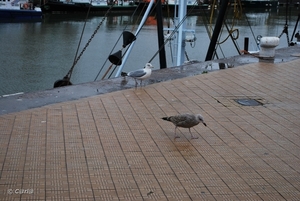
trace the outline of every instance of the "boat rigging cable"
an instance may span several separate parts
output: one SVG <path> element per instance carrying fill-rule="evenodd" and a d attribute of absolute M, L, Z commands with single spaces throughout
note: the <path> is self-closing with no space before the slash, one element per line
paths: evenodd
<path fill-rule="evenodd" d="M 80 56 L 77 56 L 79 51 L 79 49 L 83 35 L 88 17 L 90 12 L 90 9 L 92 4 L 92 0 L 90 2 L 85 21 L 81 35 L 76 52 L 72 66 L 65 77 L 61 80 L 57 80 L 54 84 L 54 88 L 59 87 L 70 85 L 71 85 L 71 83 L 70 81 L 73 70 L 75 66 L 92 40 L 100 28 L 102 24 L 106 18 L 112 8 L 113 8 L 114 4 L 111 5 L 108 9 L 100 22 L 96 28 L 94 32 L 84 47 L 79 55 Z"/>
<path fill-rule="evenodd" d="M 287 38 L 287 42 L 289 47 L 290 45 L 290 44 L 288 32 L 288 14 L 289 0 L 286 0 L 286 17 L 285 15 L 286 19 L 286 22 L 284 26 L 284 28 L 282 32 L 278 37 L 279 38 L 284 34 L 286 34 Z"/>
<path fill-rule="evenodd" d="M 219 43 L 219 45 L 224 43 L 229 39 L 227 38 L 232 37 L 233 40 L 237 40 L 239 37 L 239 30 L 237 29 L 233 29 L 233 28 L 235 24 L 235 16 L 234 19 L 232 22 L 230 29 L 229 28 L 227 24 L 225 19 L 224 18 L 224 23 L 229 34 L 228 35 L 224 40 L 223 38 L 223 41 L 217 43 L 218 45 Z M 237 32 L 237 37 L 236 35 L 235 37 L 231 35 L 235 32 Z M 219 38 L 220 40 L 220 37 Z"/>
<path fill-rule="evenodd" d="M 151 8 L 151 12 L 150 10 L 149 15 L 151 15 L 151 14 L 155 9 L 157 7 L 157 3 Z M 115 65 L 115 67 L 111 73 L 110 74 L 108 78 L 110 78 L 113 74 L 117 67 L 117 65 Z M 139 17 L 138 19 L 140 18 L 142 13 L 143 13 L 143 11 L 146 6 L 146 4 L 144 4 L 143 10 L 140 12 Z M 141 29 L 140 29 L 136 32 L 135 36 L 138 36 L 139 32 L 140 34 Z M 125 52 L 124 55 L 126 55 L 126 54 L 129 49 L 129 47 L 128 47 Z M 136 19 L 136 23 L 134 25 L 136 25 L 139 20 L 137 20 Z M 135 27 L 135 26 L 132 28 L 132 32 L 133 30 Z M 143 23 L 142 28 L 144 25 Z"/>
<path fill-rule="evenodd" d="M 174 63 L 174 58 L 171 44 L 170 43 L 170 48 L 171 62 Z M 172 18 L 170 16 L 170 10 L 169 5 L 167 0 L 167 15 L 168 19 Z M 196 44 L 195 40 L 192 40 L 192 43 L 190 40 L 190 45 L 193 49 L 194 48 Z M 169 36 L 170 30 L 170 19 L 167 24 L 168 25 L 167 36 Z M 187 60 L 187 61 L 191 61 L 190 60 L 187 52 L 186 49 L 184 53 Z M 192 8 L 191 12 L 193 11 L 194 7 L 195 7 L 197 2 L 195 1 Z M 172 38 L 167 37 L 167 41 L 168 40 L 172 41 L 174 39 Z M 173 17 L 172 20 L 173 24 L 175 24 L 175 21 Z M 198 6 L 201 8 L 199 4 L 198 2 Z M 176 8 L 177 7 L 173 8 L 176 9 Z M 194 45 L 193 43 L 194 41 Z M 175 11 L 176 13 L 176 10 Z"/>
<path fill-rule="evenodd" d="M 169 5 L 167 0 L 167 15 L 169 19 L 171 18 L 170 15 L 170 10 Z M 170 50 L 171 60 L 173 64 L 174 62 L 173 57 L 173 53 L 171 45 L 170 46 Z M 171 33 L 170 32 L 169 27 L 170 29 L 170 20 L 168 20 L 167 26 L 168 24 L 168 29 L 167 34 Z M 175 25 L 174 19 L 172 20 Z"/>
<path fill-rule="evenodd" d="M 250 28 L 250 30 L 254 39 L 256 42 L 257 48 L 260 49 L 259 44 L 259 43 L 261 36 L 259 36 L 255 37 L 255 35 L 251 25 L 250 26 L 250 22 L 246 14 L 247 13 L 244 13 L 244 17 L 246 18 L 247 23 Z M 244 52 L 245 52 L 245 50 L 241 50 Z M 248 53 L 247 51 L 246 53 Z"/>
<path fill-rule="evenodd" d="M 119 62 L 122 63 L 121 60 L 123 56 L 120 54 L 122 54 L 120 49 L 118 52 L 113 55 L 109 55 L 112 56 L 118 57 Z M 102 78 L 103 79 L 105 78 L 108 73 L 111 69 L 113 65 L 112 63 L 105 73 Z M 140 26 L 134 36 L 133 34 L 131 34 L 135 37 L 140 33 L 141 29 L 144 24 L 141 27 Z M 95 82 L 101 72 L 105 64 L 104 64 L 98 73 L 94 80 Z M 115 63 L 115 66 L 111 73 L 110 74 L 108 78 L 110 78 L 116 69 L 119 64 L 117 66 Z M 144 4 L 144 6 L 140 13 L 140 14 L 136 22 L 138 21 L 146 6 L 146 4 Z M 157 4 L 155 4 L 151 9 L 150 14 L 151 14 L 156 7 Z M 128 47 L 123 55 L 127 55 L 126 54 L 129 50 L 130 46 L 128 46 Z M 115 45 L 113 49 L 115 48 L 116 44 L 117 44 L 119 39 L 120 39 L 122 34 L 121 34 Z M 133 30 L 135 27 L 135 26 L 131 29 Z M 123 48 L 127 47 L 123 45 Z M 129 44 L 131 45 L 131 44 L 133 41 Z M 132 18 L 134 15 L 133 13 Z M 139 7 L 138 5 L 137 9 Z M 136 24 L 135 22 L 134 26 Z M 124 35 L 124 30 L 123 33 Z"/>
<path fill-rule="evenodd" d="M 136 35 L 138 35 L 145 23 L 150 12 L 153 7 L 154 0 L 150 0 L 150 3 L 148 5 L 146 10 L 140 23 L 139 24 L 139 25 L 135 34 Z M 132 41 L 129 47 L 128 46 L 128 50 L 124 56 L 124 62 L 121 62 L 120 66 L 119 66 L 118 70 L 115 75 L 115 77 L 119 77 L 120 76 L 125 63 L 126 63 L 126 62 L 128 58 L 129 54 L 134 46 L 135 42 L 136 41 Z"/>
<path fill-rule="evenodd" d="M 228 39 L 230 37 L 239 55 L 240 53 L 241 55 L 240 49 L 237 44 L 236 41 L 239 37 L 239 31 L 238 29 L 234 29 L 234 27 L 236 19 L 240 19 L 241 18 L 242 10 L 242 5 L 240 0 L 236 0 L 234 3 L 233 10 L 233 19 L 231 25 L 231 27 L 229 28 L 225 18 L 223 23 L 224 25 L 223 27 L 222 25 L 222 30 L 224 27 L 227 29 L 228 35 L 223 41 L 219 42 L 216 43 L 222 53 L 223 57 L 225 57 L 225 55 L 220 45 L 226 42 Z M 212 23 L 212 16 L 214 15 L 211 15 L 210 22 L 211 25 Z M 234 31 L 235 32 L 238 34 L 235 36 L 233 36 Z M 221 37 L 221 33 L 218 38 L 218 42 L 219 41 Z M 214 55 L 216 55 L 216 49 L 214 52 Z"/>
<path fill-rule="evenodd" d="M 294 44 L 298 44 L 296 43 L 291 42 L 293 41 L 293 38 L 294 36 L 297 37 L 297 33 L 295 34 L 298 24 L 300 18 L 300 14 L 299 12 L 298 16 L 294 29 L 292 36 L 290 45 L 293 46 Z"/>
<path fill-rule="evenodd" d="M 213 22 L 213 17 L 214 11 L 217 6 L 216 0 L 215 2 L 214 0 L 211 6 L 212 9 L 211 10 L 210 16 L 209 18 L 205 12 L 205 14 L 203 19 L 204 23 L 209 39 L 211 40 L 212 38 L 213 27 L 212 26 Z M 216 50 L 217 49 L 216 47 L 213 55 L 213 57 L 217 57 L 215 58 L 219 59 L 219 56 L 217 51 Z M 225 58 L 221 45 L 219 44 L 221 43 L 216 43 L 217 47 L 219 47 L 219 48 Z M 237 3 L 235 3 L 234 6 L 234 10 L 236 10 L 237 6 L 236 7 Z M 229 28 L 228 27 L 227 30 L 229 34 L 230 32 Z M 235 31 L 231 31 L 232 34 Z M 220 39 L 220 36 L 217 38 Z M 241 4 L 239 3 L 238 3 L 239 5 Z M 237 36 L 236 39 L 238 38 Z M 224 40 L 223 42 L 225 42 Z M 230 37 L 230 34 L 229 35 Z"/>
<path fill-rule="evenodd" d="M 239 54 L 243 53 L 248 53 L 247 51 L 243 50 L 240 49 L 237 42 L 236 41 L 239 37 L 239 30 L 237 29 L 233 29 L 233 27 L 235 23 L 235 19 L 237 19 L 241 18 L 242 14 L 246 19 L 247 23 L 250 29 L 252 35 L 255 41 L 257 41 L 256 43 L 259 50 L 259 41 L 261 36 L 259 36 L 255 37 L 252 27 L 250 24 L 250 22 L 247 16 L 243 11 L 242 13 L 242 5 L 240 0 L 237 0 L 237 2 L 235 2 L 233 7 L 234 11 L 234 19 L 232 23 L 231 28 L 229 28 L 227 22 L 226 24 L 226 20 L 224 20 L 224 24 L 229 34 L 222 42 L 218 42 L 217 44 L 224 57 L 226 57 L 225 56 L 221 47 L 220 44 L 224 43 L 230 36 L 233 43 Z M 207 28 L 208 33 L 210 38 L 211 38 L 211 32 L 212 28 L 210 25 L 210 30 Z M 216 51 L 214 52 L 214 56 L 216 56 L 219 60 L 219 58 Z M 210 24 L 212 24 L 212 19 L 213 15 L 211 14 L 210 20 Z M 234 31 L 235 32 L 237 32 L 237 36 L 233 36 Z M 213 5 L 215 5 L 215 1 L 214 0 Z M 219 36 L 219 40 L 220 38 L 222 36 Z"/>
<path fill-rule="evenodd" d="M 181 25 L 183 24 L 187 17 L 193 10 L 196 5 L 196 2 L 195 2 L 191 9 L 188 10 L 188 12 L 175 28 L 168 36 L 166 40 L 165 41 L 164 46 L 170 39 L 171 41 L 173 37 L 178 30 Z M 232 40 L 239 54 L 240 54 L 239 47 L 238 49 L 237 45 L 234 40 L 238 39 L 239 34 L 235 37 L 232 36 L 232 33 L 236 31 L 237 31 L 238 34 L 238 30 L 236 29 L 232 29 L 234 25 L 234 22 L 231 27 L 231 29 L 230 30 L 226 24 L 227 31 L 228 29 L 229 34 L 226 39 L 221 42 L 218 43 L 219 46 L 220 44 L 224 43 L 230 36 Z M 238 0 L 238 5 L 240 9 L 240 10 L 237 11 L 237 7 L 235 6 L 234 8 L 236 16 L 235 14 L 234 18 L 240 17 L 241 4 L 240 0 Z M 162 47 L 159 48 L 159 49 L 150 60 L 149 63 L 156 57 Z M 185 51 L 185 56 L 189 59 L 187 54 Z M 207 33 L 209 33 L 209 37 L 211 38 L 211 36 L 210 32 Z M 216 52 L 215 50 L 215 54 L 217 54 Z M 210 30 L 207 28 L 208 31 Z M 219 48 L 221 49 L 220 45 Z M 213 6 L 215 4 L 214 2 Z M 224 57 L 224 54 L 223 55 Z"/>
<path fill-rule="evenodd" d="M 124 28 L 122 33 L 120 35 L 112 49 L 110 53 L 108 54 L 111 55 L 115 48 L 122 36 L 123 32 L 127 29 L 128 25 L 128 23 Z M 107 58 L 100 69 L 94 80 L 95 81 L 97 80 L 99 76 L 107 62 L 109 57 L 107 57 Z M 137 11 L 140 6 L 140 2 L 131 16 L 130 19 L 132 19 L 135 15 Z M 103 75 L 102 79 L 104 79 L 111 68 L 112 68 L 113 64 L 111 64 L 104 75 Z M 144 6 L 141 11 L 136 21 L 140 20 L 141 14 L 144 10 L 146 6 L 146 4 L 144 4 Z M 134 25 L 133 28 L 131 30 L 132 32 L 135 27 Z M 114 71 L 117 66 L 116 64 L 115 67 L 113 71 L 114 73 Z M 125 53 L 126 53 L 128 49 L 126 49 Z M 131 20 L 128 21 L 128 22 L 129 23 Z M 121 48 L 120 52 L 122 50 Z M 110 74 L 109 78 L 111 76 Z"/>
<path fill-rule="evenodd" d="M 203 19 L 205 28 L 209 38 L 211 40 L 212 37 L 211 32 L 209 29 L 208 23 L 209 25 L 209 20 L 207 16 L 206 12 L 204 12 L 204 18 Z M 215 50 L 215 55 L 218 59 L 219 57 L 216 51 Z M 214 8 L 214 6 L 210 6 L 213 8 Z"/>
<path fill-rule="evenodd" d="M 195 2 L 192 7 L 188 10 L 188 12 L 178 24 L 179 25 L 175 26 L 174 30 L 171 32 L 165 40 L 164 44 L 160 47 L 159 48 L 159 49 L 148 62 L 149 63 L 153 62 L 152 61 L 158 54 L 163 47 L 164 46 L 171 40 L 176 33 L 180 27 L 184 22 L 189 14 L 191 14 L 196 4 L 196 2 Z"/>

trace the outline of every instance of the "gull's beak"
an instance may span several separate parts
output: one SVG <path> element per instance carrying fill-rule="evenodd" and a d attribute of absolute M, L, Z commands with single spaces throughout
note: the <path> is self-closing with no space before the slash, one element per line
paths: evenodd
<path fill-rule="evenodd" d="M 208 125 L 204 122 L 202 123 L 206 126 Z"/>

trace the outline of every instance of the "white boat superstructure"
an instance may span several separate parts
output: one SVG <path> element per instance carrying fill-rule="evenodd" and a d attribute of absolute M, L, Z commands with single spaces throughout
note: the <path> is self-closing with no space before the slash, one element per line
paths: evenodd
<path fill-rule="evenodd" d="M 109 0 L 78 0 L 60 0 L 61 2 L 68 3 L 86 4 L 90 4 L 90 2 L 92 6 L 100 6 L 119 5 L 126 6 L 133 5 L 133 1 L 131 0 L 113 0 L 115 1 Z"/>
<path fill-rule="evenodd" d="M 39 7 L 35 7 L 34 4 L 25 0 L 12 0 L 14 1 L 6 0 L 0 0 L 0 19 L 25 19 L 42 18 L 42 12 L 40 8 Z"/>
<path fill-rule="evenodd" d="M 70 2 L 75 3 L 90 4 L 90 2 L 91 2 L 93 6 L 106 6 L 108 5 L 107 0 L 91 0 L 93 1 L 87 0 L 73 0 Z M 67 3 L 69 0 L 66 0 Z"/>
<path fill-rule="evenodd" d="M 0 0 L 0 9 L 4 9 L 8 10 L 6 9 L 15 10 L 35 10 L 34 5 L 33 7 L 33 3 L 29 3 L 28 1 L 22 0 L 21 1 L 17 0 L 12 1 L 6 0 Z M 39 8 L 36 8 L 36 10 L 39 10 Z"/>
<path fill-rule="evenodd" d="M 200 0 L 187 0 L 186 3 L 187 7 L 188 6 L 198 5 L 199 1 Z M 181 0 L 166 0 L 167 4 L 170 5 L 179 5 L 180 1 Z"/>
<path fill-rule="evenodd" d="M 183 64 L 185 59 L 185 43 L 190 42 L 188 43 L 193 43 L 196 41 L 195 30 L 193 29 L 186 29 L 186 27 L 187 21 L 186 23 L 185 18 L 187 11 L 187 3 L 191 4 L 189 5 L 195 5 L 191 3 L 195 3 L 197 1 L 193 0 L 194 1 L 188 0 L 189 1 L 183 0 L 171 0 L 171 3 L 174 2 L 176 3 L 175 6 L 178 6 L 178 15 L 174 12 L 174 27 L 168 28 L 163 29 L 168 32 L 171 31 L 171 34 L 165 34 L 165 40 L 168 40 L 173 50 L 171 51 L 173 52 L 172 57 L 173 66 L 179 66 Z"/>

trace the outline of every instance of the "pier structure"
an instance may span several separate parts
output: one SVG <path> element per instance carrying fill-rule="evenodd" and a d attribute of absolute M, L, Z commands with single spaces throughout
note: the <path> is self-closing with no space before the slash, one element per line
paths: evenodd
<path fill-rule="evenodd" d="M 55 89 L 42 93 L 21 94 L 14 97 L 0 97 L 1 113 L 0 118 L 0 200 L 166 200 L 298 200 L 300 196 L 300 128 L 299 124 L 300 108 L 300 67 L 299 48 L 293 54 L 283 51 L 290 60 L 280 60 L 277 52 L 273 62 L 249 62 L 257 59 L 246 55 L 242 61 L 240 57 L 231 58 L 232 62 L 243 61 L 250 63 L 232 68 L 205 73 L 191 73 L 200 66 L 200 62 L 174 68 L 174 79 L 164 80 L 160 76 L 166 74 L 170 75 L 171 69 L 165 69 L 153 72 L 153 76 L 144 87 L 130 87 L 103 93 L 98 90 L 91 90 L 99 94 L 83 97 L 85 92 L 78 90 L 89 86 L 75 85 Z M 179 129 L 180 138 L 174 140 L 174 126 L 160 118 L 179 113 L 202 113 L 207 126 L 195 126 L 191 130 L 198 139 L 191 140 L 187 129 Z M 108 85 L 117 84 L 116 88 L 127 82 L 129 86 L 134 86 L 134 81 L 117 78 Z M 69 93 L 77 88 L 78 95 L 69 95 L 70 100 L 65 101 L 62 93 Z M 56 98 L 64 101 L 42 102 L 42 98 L 50 100 Z M 110 81 L 100 81 L 93 84 L 103 84 Z"/>

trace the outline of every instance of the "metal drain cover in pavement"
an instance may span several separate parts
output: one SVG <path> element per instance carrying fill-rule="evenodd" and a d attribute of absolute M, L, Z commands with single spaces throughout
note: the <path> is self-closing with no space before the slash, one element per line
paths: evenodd
<path fill-rule="evenodd" d="M 236 99 L 235 101 L 241 105 L 246 106 L 256 106 L 263 105 L 262 103 L 254 99 Z"/>

